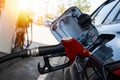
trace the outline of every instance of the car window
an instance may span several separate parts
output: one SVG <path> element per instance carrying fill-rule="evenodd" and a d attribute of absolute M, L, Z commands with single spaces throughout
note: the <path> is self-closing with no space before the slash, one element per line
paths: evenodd
<path fill-rule="evenodd" d="M 120 8 L 119 11 L 114 21 L 117 22 L 115 21 L 120 22 Z"/>
<path fill-rule="evenodd" d="M 116 3 L 117 2 L 119 1 L 114 1 L 115 2 L 110 2 L 112 3 L 108 4 L 101 9 L 101 10 L 94 19 L 95 21 L 94 20 L 95 24 L 96 25 L 100 25 L 104 20 L 109 13 L 115 5 Z"/>
<path fill-rule="evenodd" d="M 110 14 L 109 14 L 109 16 L 105 19 L 105 21 L 103 22 L 103 24 L 108 24 L 108 23 L 112 23 L 113 22 L 113 20 L 116 17 L 116 15 L 118 15 L 119 12 L 119 9 L 120 9 L 119 5 L 120 6 L 120 2 L 118 2 L 118 4 L 115 6 L 115 8 L 114 7 Z M 118 17 L 119 17 L 119 16 Z"/>
<path fill-rule="evenodd" d="M 119 13 L 116 19 L 116 20 L 120 20 L 120 13 Z"/>

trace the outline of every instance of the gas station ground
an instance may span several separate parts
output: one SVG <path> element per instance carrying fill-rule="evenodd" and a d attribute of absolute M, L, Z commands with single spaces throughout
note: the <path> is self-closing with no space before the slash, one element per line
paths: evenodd
<path fill-rule="evenodd" d="M 27 58 L 19 58 L 7 61 L 1 64 L 0 65 L 0 80 L 63 80 L 62 74 L 63 75 L 62 73 L 61 75 L 61 70 L 57 71 L 47 74 L 43 75 L 39 74 L 37 67 L 38 66 L 38 62 L 42 62 L 42 57 L 29 57 Z M 55 39 L 51 33 L 49 28 L 47 27 L 39 26 L 34 24 L 33 27 L 33 35 L 32 33 L 33 37 L 33 42 L 30 47 L 31 48 L 40 46 L 51 45 L 59 43 L 55 40 Z M 4 53 L 0 53 L 0 56 L 6 55 Z"/>

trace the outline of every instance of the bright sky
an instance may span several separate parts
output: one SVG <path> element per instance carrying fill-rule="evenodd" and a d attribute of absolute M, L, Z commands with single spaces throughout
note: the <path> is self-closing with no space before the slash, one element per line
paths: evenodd
<path fill-rule="evenodd" d="M 91 9 L 90 7 L 92 13 L 92 11 L 93 11 L 101 4 L 105 1 L 107 0 L 87 0 L 90 1 L 91 5 Z M 60 4 L 60 2 L 57 2 L 60 0 L 56 0 L 52 1 L 48 0 L 49 2 L 49 9 L 48 10 L 52 12 L 54 12 L 52 11 L 57 9 L 56 5 Z M 65 3 L 68 4 L 73 2 L 75 0 L 61 0 Z"/>
<path fill-rule="evenodd" d="M 91 4 L 91 13 L 93 11 L 100 5 L 105 1 L 107 0 L 90 0 Z"/>
<path fill-rule="evenodd" d="M 29 7 L 34 11 L 38 11 L 38 12 L 42 11 L 40 12 L 44 11 L 43 12 L 47 10 L 47 11 L 52 12 L 54 12 L 54 10 L 57 10 L 57 5 L 61 3 L 61 1 L 59 0 L 51 0 L 53 1 L 49 0 L 19 0 L 20 6 L 22 8 Z M 92 11 L 96 8 L 102 3 L 106 0 L 87 0 L 90 1 L 91 5 L 91 11 Z M 62 3 L 63 1 L 66 5 L 67 4 L 71 3 L 76 0 L 62 0 Z"/>
<path fill-rule="evenodd" d="M 47 12 L 54 14 L 56 14 L 56 13 L 58 9 L 58 5 L 62 3 L 61 2 L 65 3 L 66 5 L 73 2 L 74 1 L 76 0 L 61 0 L 63 1 L 57 0 L 19 0 L 19 4 L 21 9 L 25 9 L 25 7 L 29 9 L 33 9 L 31 10 L 35 12 L 38 14 L 42 14 L 43 15 Z M 97 7 L 105 1 L 106 0 L 87 0 L 89 1 L 91 6 L 90 11 L 91 9 L 90 13 L 94 11 Z"/>

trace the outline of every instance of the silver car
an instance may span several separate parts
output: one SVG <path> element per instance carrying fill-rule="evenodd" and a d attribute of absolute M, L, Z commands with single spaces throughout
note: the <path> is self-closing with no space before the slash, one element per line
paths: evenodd
<path fill-rule="evenodd" d="M 80 26 L 83 24 L 80 22 L 84 21 L 85 17 L 85 16 L 80 18 L 83 18 L 79 20 L 79 18 L 83 13 L 79 11 L 80 10 L 75 7 L 72 7 L 69 9 L 55 21 L 54 20 L 52 27 L 51 25 L 51 30 L 53 34 L 59 42 L 61 41 L 63 37 L 72 37 L 76 39 L 81 43 L 82 43 L 83 47 L 89 49 L 87 50 L 91 51 L 91 55 L 92 57 L 82 59 L 81 56 L 77 55 L 74 62 L 69 69 L 70 70 L 63 70 L 65 71 L 64 74 L 66 80 L 70 79 L 73 80 L 119 80 L 120 78 L 120 73 L 119 75 L 120 69 L 119 71 L 120 65 L 120 0 L 107 0 L 101 5 L 90 15 L 92 22 L 92 24 L 87 25 L 89 27 L 86 27 L 86 25 L 83 25 L 85 27 Z M 68 73 L 70 73 L 68 78 Z M 70 77 L 71 75 L 71 79 Z"/>

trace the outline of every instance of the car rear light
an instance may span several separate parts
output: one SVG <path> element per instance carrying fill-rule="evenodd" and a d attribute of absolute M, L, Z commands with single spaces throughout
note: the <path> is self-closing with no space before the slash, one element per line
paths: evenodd
<path fill-rule="evenodd" d="M 120 77 L 120 69 L 118 69 L 114 71 L 114 74 Z"/>

